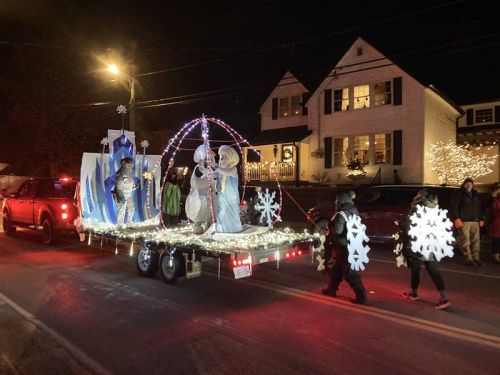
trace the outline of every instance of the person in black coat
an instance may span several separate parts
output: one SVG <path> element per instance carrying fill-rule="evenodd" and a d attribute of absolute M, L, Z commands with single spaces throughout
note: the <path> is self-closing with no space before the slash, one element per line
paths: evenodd
<path fill-rule="evenodd" d="M 461 189 L 454 194 L 451 201 L 450 214 L 452 220 L 458 232 L 458 244 L 466 259 L 465 262 L 466 266 L 482 265 L 480 258 L 480 229 L 484 224 L 484 215 L 481 201 L 476 189 L 474 189 L 474 181 L 470 178 L 466 178 L 463 183 Z"/>
<path fill-rule="evenodd" d="M 347 237 L 347 232 L 346 219 L 340 214 L 341 210 L 348 217 L 351 215 L 359 215 L 358 211 L 353 202 L 351 194 L 342 194 L 336 197 L 336 214 L 329 223 L 328 233 L 324 244 L 325 250 L 325 259 L 327 264 L 330 260 L 333 263 L 329 270 L 330 281 L 327 286 L 322 291 L 323 294 L 336 297 L 339 286 L 344 279 L 353 290 L 355 294 L 354 303 L 365 304 L 367 301 L 366 291 L 364 287 L 360 276 L 356 271 L 352 270 L 348 260 Z"/>

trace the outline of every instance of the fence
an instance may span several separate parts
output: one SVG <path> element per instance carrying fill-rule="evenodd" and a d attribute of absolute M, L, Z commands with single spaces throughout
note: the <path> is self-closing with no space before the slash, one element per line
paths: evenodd
<path fill-rule="evenodd" d="M 246 163 L 244 177 L 245 181 L 266 181 L 273 180 L 277 178 L 281 181 L 291 181 L 295 180 L 295 163 L 272 162 L 270 163 Z"/>

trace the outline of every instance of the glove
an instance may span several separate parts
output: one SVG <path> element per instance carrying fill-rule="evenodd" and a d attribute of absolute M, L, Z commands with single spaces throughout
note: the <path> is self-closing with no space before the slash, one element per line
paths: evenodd
<path fill-rule="evenodd" d="M 483 220 L 480 220 L 479 223 L 480 228 L 484 227 L 485 223 Z"/>
<path fill-rule="evenodd" d="M 454 226 L 458 229 L 462 227 L 463 225 L 463 223 L 460 218 L 457 218 L 454 222 Z"/>

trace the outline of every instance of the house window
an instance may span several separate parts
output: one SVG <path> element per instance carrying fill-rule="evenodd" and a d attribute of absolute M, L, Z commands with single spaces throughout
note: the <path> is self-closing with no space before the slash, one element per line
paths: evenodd
<path fill-rule="evenodd" d="M 286 98 L 280 98 L 279 101 L 279 113 L 280 117 L 288 117 L 290 114 L 289 101 L 289 97 L 284 97 Z"/>
<path fill-rule="evenodd" d="M 357 50 L 357 56 L 361 56 L 363 53 L 363 49 L 362 47 L 358 47 Z"/>
<path fill-rule="evenodd" d="M 348 163 L 348 137 L 343 137 L 345 138 L 335 138 L 334 141 L 334 166 L 342 166 Z"/>
<path fill-rule="evenodd" d="M 342 89 L 338 89 L 334 90 L 334 111 L 336 112 L 343 111 L 347 111 L 349 108 L 349 97 L 348 88 L 344 88 Z"/>
<path fill-rule="evenodd" d="M 475 123 L 486 123 L 493 122 L 493 110 L 490 108 L 486 109 L 483 109 L 475 110 Z"/>
<path fill-rule="evenodd" d="M 389 133 L 387 134 L 375 134 L 374 139 L 375 160 L 375 164 L 391 164 L 391 134 Z"/>
<path fill-rule="evenodd" d="M 291 115 L 296 116 L 301 114 L 301 96 L 299 95 L 295 96 L 292 96 L 290 100 L 291 102 Z"/>
<path fill-rule="evenodd" d="M 360 160 L 364 165 L 369 164 L 369 156 L 368 152 L 369 148 L 369 137 L 370 136 L 367 135 L 363 136 L 356 136 L 354 137 L 353 148 L 353 156 L 355 160 Z"/>
<path fill-rule="evenodd" d="M 391 104 L 391 81 L 386 81 L 384 82 L 380 82 L 375 84 L 375 106 L 379 106 Z"/>
<path fill-rule="evenodd" d="M 354 109 L 368 108 L 370 105 L 369 85 L 363 85 L 359 86 L 355 86 L 354 89 L 354 96 L 353 94 L 354 102 Z"/>

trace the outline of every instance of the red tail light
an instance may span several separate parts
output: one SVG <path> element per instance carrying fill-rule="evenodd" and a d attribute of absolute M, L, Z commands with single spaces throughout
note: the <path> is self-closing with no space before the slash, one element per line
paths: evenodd
<path fill-rule="evenodd" d="M 68 214 L 64 212 L 61 214 L 62 219 L 64 220 L 68 219 Z"/>
<path fill-rule="evenodd" d="M 63 210 L 66 210 L 68 207 L 69 206 L 65 203 L 64 202 L 61 206 L 62 211 Z"/>

